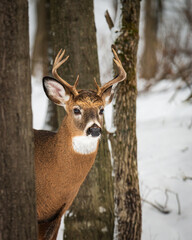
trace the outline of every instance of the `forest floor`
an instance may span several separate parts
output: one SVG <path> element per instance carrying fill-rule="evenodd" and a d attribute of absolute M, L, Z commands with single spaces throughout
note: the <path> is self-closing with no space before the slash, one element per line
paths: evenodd
<path fill-rule="evenodd" d="M 137 101 L 137 128 L 138 150 L 138 164 L 141 194 L 142 198 L 143 226 L 142 240 L 191 240 L 192 232 L 191 224 L 192 222 L 192 213 L 191 209 L 192 197 L 192 111 L 192 105 L 184 101 L 187 97 L 189 93 L 187 89 L 180 91 L 174 96 L 180 81 L 173 82 L 164 80 L 153 86 L 149 91 L 139 94 Z M 142 90 L 145 82 L 139 79 L 138 84 L 138 89 Z"/>

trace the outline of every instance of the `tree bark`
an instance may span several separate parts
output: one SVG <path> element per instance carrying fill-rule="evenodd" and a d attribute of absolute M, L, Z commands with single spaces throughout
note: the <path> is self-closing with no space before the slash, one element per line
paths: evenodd
<path fill-rule="evenodd" d="M 99 71 L 97 53 L 96 37 L 93 10 L 93 1 L 77 1 L 79 0 L 71 1 L 67 0 L 63 1 L 59 0 L 56 1 L 50 0 L 51 18 L 51 40 L 54 47 L 53 54 L 52 56 L 55 56 L 60 48 L 66 48 L 66 55 L 70 55 L 69 59 L 61 69 L 59 69 L 60 74 L 70 83 L 73 84 L 78 74 L 80 74 L 79 89 L 87 89 L 93 87 L 93 79 L 95 76 L 99 80 Z M 106 133 L 104 132 L 100 145 L 95 164 L 85 181 L 77 197 L 73 203 L 68 213 L 65 217 L 65 228 L 64 239 L 76 239 L 80 240 L 93 239 L 101 239 L 105 240 L 113 238 L 114 212 L 113 201 L 113 196 L 112 171 Z M 63 117 L 63 111 L 60 107 L 57 112 L 58 114 L 59 124 Z"/>
<path fill-rule="evenodd" d="M 0 239 L 7 240 L 24 240 L 28 239 L 33 240 L 37 239 L 36 216 L 35 191 L 34 164 L 33 165 L 32 123 L 31 100 L 30 65 L 29 64 L 29 47 L 28 24 L 28 4 L 26 0 L 9 1 L 3 0 L 0 3 L 1 14 L 0 23 L 1 34 L 0 37 L 1 43 L 0 54 L 1 58 L 0 65 L 0 87 L 1 91 L 0 98 L 0 183 Z"/>
<path fill-rule="evenodd" d="M 136 61 L 138 42 L 139 17 L 140 7 L 140 0 L 127 0 L 121 1 L 122 7 L 122 16 L 120 34 L 114 45 L 118 51 L 119 56 L 127 73 L 127 80 L 118 85 L 116 93 L 116 100 L 114 114 L 114 123 L 116 127 L 116 131 L 111 138 L 112 144 L 112 151 L 114 160 L 115 182 L 115 215 L 117 224 L 115 228 L 115 239 L 124 240 L 139 240 L 141 237 L 141 203 L 140 199 L 137 166 L 137 150 L 136 127 L 136 98 L 137 94 L 136 73 L 135 69 L 136 67 Z"/>

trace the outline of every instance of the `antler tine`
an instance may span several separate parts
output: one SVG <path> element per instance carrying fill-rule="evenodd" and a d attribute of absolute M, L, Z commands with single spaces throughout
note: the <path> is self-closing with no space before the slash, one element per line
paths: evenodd
<path fill-rule="evenodd" d="M 79 80 L 79 76 L 78 74 L 75 82 L 74 85 L 75 89 L 76 88 L 78 84 Z"/>
<path fill-rule="evenodd" d="M 78 76 L 76 81 L 74 85 L 75 86 L 73 86 L 68 83 L 63 79 L 61 78 L 57 72 L 57 69 L 65 62 L 66 62 L 69 57 L 70 56 L 65 57 L 62 61 L 62 59 L 65 53 L 65 50 L 60 49 L 60 50 L 57 55 L 54 61 L 52 72 L 53 76 L 63 85 L 68 88 L 73 95 L 76 96 L 78 95 L 78 92 L 76 88 L 78 83 Z"/>
<path fill-rule="evenodd" d="M 58 63 L 58 61 L 60 58 L 61 56 L 62 58 L 65 53 L 65 48 L 62 53 L 62 50 L 61 48 L 57 55 L 54 62 L 54 65 Z"/>
<path fill-rule="evenodd" d="M 97 88 L 97 95 L 101 96 L 106 89 L 108 89 L 108 88 L 116 83 L 118 83 L 124 80 L 125 80 L 125 79 L 127 75 L 118 56 L 115 50 L 112 48 L 113 53 L 114 55 L 114 59 L 113 59 L 118 68 L 119 72 L 119 73 L 116 77 L 105 84 L 101 87 L 99 87 L 95 79 L 95 83 Z"/>
<path fill-rule="evenodd" d="M 94 76 L 94 80 L 97 90 L 97 95 L 100 95 L 101 93 L 101 89 L 98 84 L 95 77 Z"/>

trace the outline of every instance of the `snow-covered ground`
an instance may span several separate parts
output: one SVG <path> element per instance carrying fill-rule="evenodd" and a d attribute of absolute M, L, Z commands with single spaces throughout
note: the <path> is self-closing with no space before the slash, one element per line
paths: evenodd
<path fill-rule="evenodd" d="M 188 179 L 184 181 L 185 177 L 192 177 L 192 105 L 183 101 L 189 94 L 188 90 L 180 91 L 172 101 L 171 99 L 175 92 L 176 87 L 179 82 L 173 82 L 164 80 L 153 87 L 150 91 L 138 96 L 137 105 L 137 127 L 138 149 L 138 163 L 140 184 L 141 194 L 142 198 L 155 204 L 165 205 L 166 199 L 165 191 L 169 189 L 167 207 L 165 210 L 169 210 L 170 214 L 163 214 L 144 201 L 142 205 L 143 217 L 143 229 L 142 240 L 192 240 L 192 181 Z M 143 81 L 140 80 L 138 82 L 140 86 Z M 179 204 L 177 200 L 176 193 L 178 196 Z M 178 213 L 179 208 L 180 203 L 180 214 Z"/>

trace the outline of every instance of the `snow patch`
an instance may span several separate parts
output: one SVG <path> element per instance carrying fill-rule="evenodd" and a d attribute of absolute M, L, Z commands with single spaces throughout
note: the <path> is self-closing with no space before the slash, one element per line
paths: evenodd
<path fill-rule="evenodd" d="M 109 231 L 108 230 L 107 227 L 105 227 L 100 230 L 104 233 Z"/>
<path fill-rule="evenodd" d="M 100 206 L 99 208 L 99 212 L 102 213 L 106 212 L 106 209 L 104 207 Z"/>

